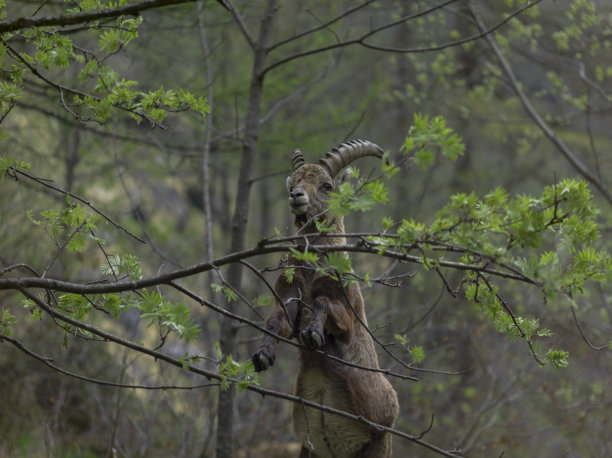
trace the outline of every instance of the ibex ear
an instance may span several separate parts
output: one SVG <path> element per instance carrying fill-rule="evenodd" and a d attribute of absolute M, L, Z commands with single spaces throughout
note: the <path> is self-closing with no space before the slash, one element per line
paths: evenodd
<path fill-rule="evenodd" d="M 286 180 L 286 188 L 288 192 L 291 192 L 291 190 L 293 186 L 293 181 L 291 176 L 288 176 Z"/>

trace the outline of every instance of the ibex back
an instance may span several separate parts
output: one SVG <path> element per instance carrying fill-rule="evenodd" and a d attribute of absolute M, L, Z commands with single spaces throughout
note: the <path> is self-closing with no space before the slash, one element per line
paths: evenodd
<path fill-rule="evenodd" d="M 282 303 L 277 300 L 276 309 L 265 325 L 268 330 L 285 338 L 298 338 L 305 348 L 300 350 L 301 360 L 295 388 L 297 396 L 363 417 L 377 424 L 391 426 L 396 418 L 399 410 L 396 392 L 380 372 L 365 370 L 356 366 L 379 369 L 378 362 L 373 340 L 368 330 L 362 294 L 356 282 L 345 288 L 337 279 L 317 273 L 303 262 L 290 256 L 287 265 L 294 268 L 291 280 L 283 273 L 277 278 L 275 289 Z M 320 164 L 305 163 L 302 153 L 297 149 L 292 156 L 293 174 L 287 180 L 290 207 L 295 216 L 295 224 L 301 233 L 317 233 L 315 220 L 333 229 L 308 241 L 319 245 L 345 244 L 343 218 L 328 212 L 328 200 L 330 193 L 338 189 L 340 171 L 353 161 L 364 156 L 382 157 L 382 150 L 372 142 L 358 140 L 342 144 L 320 160 Z M 358 421 L 295 404 L 293 418 L 296 435 L 303 445 L 300 457 L 325 458 L 383 458 L 391 456 L 391 434 Z M 268 369 L 275 360 L 277 339 L 265 334 L 258 350 L 252 357 L 257 372 Z M 319 350 L 353 364 L 348 365 L 311 350 Z"/>

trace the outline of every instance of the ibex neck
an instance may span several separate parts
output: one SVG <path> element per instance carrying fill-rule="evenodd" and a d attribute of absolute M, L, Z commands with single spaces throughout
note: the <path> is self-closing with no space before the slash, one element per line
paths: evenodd
<path fill-rule="evenodd" d="M 298 245 L 303 246 L 307 244 L 314 245 L 346 245 L 346 239 L 344 236 L 344 224 L 342 218 L 338 218 L 331 226 L 331 230 L 321 233 L 313 222 L 306 227 L 300 227 L 298 224 L 297 231 L 298 231 L 296 235 L 319 234 L 319 235 L 296 240 Z"/>

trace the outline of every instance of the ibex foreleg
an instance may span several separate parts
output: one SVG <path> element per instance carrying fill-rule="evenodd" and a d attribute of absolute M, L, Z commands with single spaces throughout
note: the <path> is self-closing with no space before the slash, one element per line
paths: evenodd
<path fill-rule="evenodd" d="M 300 333 L 299 339 L 305 346 L 316 349 L 321 349 L 325 343 L 325 334 L 331 335 L 335 338 L 343 340 L 348 333 L 352 330 L 352 323 L 351 316 L 345 305 L 341 302 L 337 300 L 332 301 L 326 296 L 318 296 L 313 301 L 310 321 Z"/>
<path fill-rule="evenodd" d="M 296 328 L 300 305 L 300 290 L 296 287 L 292 290 L 284 290 L 286 283 L 280 282 L 277 285 L 277 301 L 275 311 L 266 322 L 266 329 L 274 334 L 284 338 L 289 338 L 293 336 Z M 265 334 L 256 353 L 252 357 L 255 370 L 258 372 L 268 369 L 274 363 L 278 339 L 270 334 Z M 281 304 L 279 299 L 287 301 Z"/>

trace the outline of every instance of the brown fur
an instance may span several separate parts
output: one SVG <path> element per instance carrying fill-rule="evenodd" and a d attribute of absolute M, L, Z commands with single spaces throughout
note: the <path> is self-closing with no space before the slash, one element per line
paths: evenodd
<path fill-rule="evenodd" d="M 352 363 L 373 368 L 379 368 L 373 341 L 368 331 L 363 298 L 356 283 L 344 288 L 336 279 L 316 273 L 301 262 L 290 256 L 288 266 L 296 266 L 291 283 L 283 273 L 277 279 L 275 288 L 284 305 L 277 303 L 275 311 L 265 324 L 268 330 L 285 338 L 297 337 L 306 348 L 300 350 L 301 362 L 294 393 L 302 398 L 361 416 L 376 423 L 391 427 L 399 411 L 397 396 L 391 385 L 381 373 L 350 367 L 309 350 L 318 349 Z M 293 415 L 295 433 L 304 446 L 299 457 L 370 458 L 386 458 L 391 456 L 391 435 L 359 422 L 311 408 L 295 403 Z M 290 195 L 289 204 L 296 216 L 296 227 L 307 225 L 301 232 L 315 232 L 312 220 L 316 217 L 335 229 L 335 233 L 344 233 L 343 219 L 326 213 L 328 193 L 338 187 L 323 167 L 307 163 L 298 168 L 288 182 Z M 266 370 L 275 360 L 277 340 L 266 334 L 252 359 L 257 371 Z M 316 244 L 344 244 L 344 238 L 320 236 Z M 310 442 L 315 448 L 309 453 L 305 445 Z"/>

